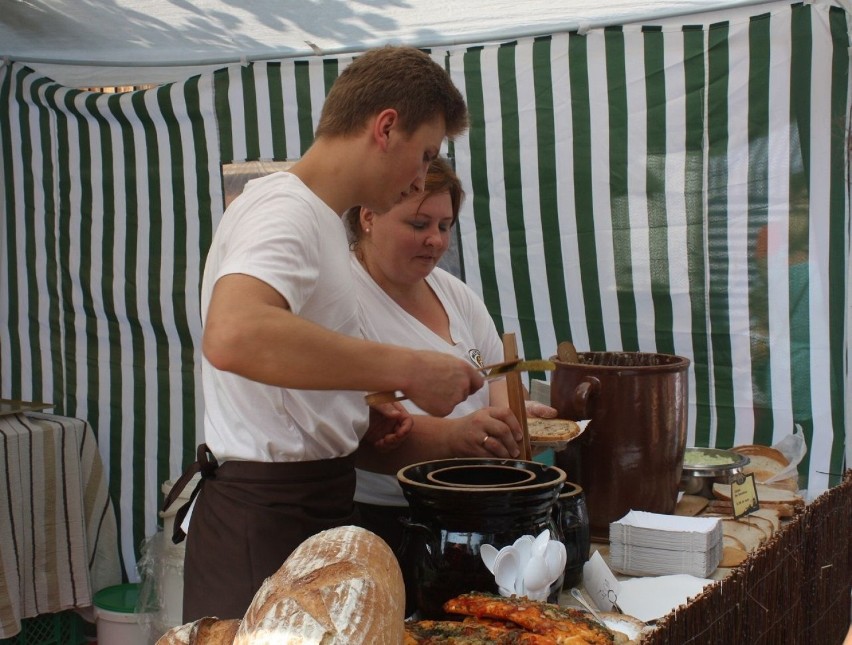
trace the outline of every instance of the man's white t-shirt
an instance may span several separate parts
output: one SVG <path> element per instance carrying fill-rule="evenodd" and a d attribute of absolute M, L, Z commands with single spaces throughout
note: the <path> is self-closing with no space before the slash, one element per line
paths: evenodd
<path fill-rule="evenodd" d="M 220 277 L 230 274 L 245 274 L 263 281 L 284 296 L 294 314 L 351 337 L 360 335 L 356 296 L 350 269 L 347 237 L 342 219 L 293 174 L 280 172 L 248 182 L 243 193 L 228 207 L 214 236 L 205 267 L 201 295 L 202 323 L 206 316 L 214 284 Z M 219 461 L 236 460 L 275 462 L 315 460 L 346 456 L 354 451 L 367 426 L 368 410 L 361 391 L 299 390 L 271 386 L 215 369 L 206 359 L 202 359 L 202 379 L 205 402 L 205 442 Z"/>
<path fill-rule="evenodd" d="M 362 333 L 367 339 L 411 348 L 438 351 L 450 354 L 479 366 L 503 361 L 503 347 L 494 323 L 483 302 L 467 285 L 441 268 L 435 268 L 425 279 L 442 304 L 449 319 L 451 337 L 455 344 L 450 344 L 396 304 L 371 277 L 352 253 L 351 264 L 362 321 Z M 359 469 L 357 475 L 356 501 L 373 504 L 407 506 L 396 476 L 376 473 Z M 457 406 L 447 417 L 451 418 L 464 416 L 489 405 L 489 393 L 486 385 Z M 403 403 L 411 414 L 426 414 L 409 400 Z"/>

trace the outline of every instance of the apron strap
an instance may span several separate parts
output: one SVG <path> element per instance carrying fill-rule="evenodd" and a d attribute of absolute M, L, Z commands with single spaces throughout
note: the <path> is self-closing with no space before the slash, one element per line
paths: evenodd
<path fill-rule="evenodd" d="M 172 487 L 165 499 L 162 510 L 166 511 L 178 497 L 196 473 L 201 473 L 201 479 L 196 485 L 192 492 L 188 501 L 178 509 L 175 517 L 173 533 L 171 537 L 173 543 L 178 544 L 184 540 L 186 535 L 181 526 L 186 516 L 202 486 L 205 479 L 214 477 L 219 464 L 215 457 L 209 450 L 206 444 L 200 444 L 197 448 L 197 460 L 188 467 Z"/>

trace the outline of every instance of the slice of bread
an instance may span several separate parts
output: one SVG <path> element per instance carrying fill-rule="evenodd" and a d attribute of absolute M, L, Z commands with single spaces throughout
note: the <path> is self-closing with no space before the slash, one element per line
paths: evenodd
<path fill-rule="evenodd" d="M 773 528 L 773 532 L 780 530 L 780 515 L 778 509 L 766 508 L 761 507 L 761 508 L 749 514 L 751 516 L 763 518 L 769 521 Z"/>
<path fill-rule="evenodd" d="M 738 521 L 754 525 L 761 529 L 766 534 L 767 538 L 772 536 L 775 531 L 774 525 L 770 520 L 752 513 L 741 517 Z"/>
<path fill-rule="evenodd" d="M 755 525 L 740 520 L 724 519 L 722 521 L 723 534 L 737 539 L 744 545 L 747 552 L 751 552 L 757 549 L 768 537 L 764 531 Z"/>
<path fill-rule="evenodd" d="M 684 494 L 677 503 L 673 514 L 683 516 L 695 516 L 702 512 L 709 504 L 709 500 L 702 496 Z"/>
<path fill-rule="evenodd" d="M 528 430 L 531 442 L 543 442 L 570 441 L 580 434 L 581 430 L 580 426 L 573 420 L 553 418 L 548 419 L 532 417 L 527 419 Z"/>
<path fill-rule="evenodd" d="M 723 546 L 722 558 L 718 566 L 725 568 L 730 568 L 738 566 L 747 559 L 748 553 L 743 549 L 730 546 Z"/>
<path fill-rule="evenodd" d="M 779 503 L 788 504 L 795 507 L 804 505 L 804 499 L 797 493 L 787 490 L 758 483 L 755 485 L 759 501 L 762 507 L 764 503 Z M 713 494 L 717 499 L 726 500 L 731 500 L 731 484 L 714 483 L 713 488 Z"/>
<path fill-rule="evenodd" d="M 757 482 L 765 484 L 767 486 L 787 490 L 794 493 L 798 493 L 799 489 L 797 476 L 790 477 L 769 483 L 755 476 Z"/>

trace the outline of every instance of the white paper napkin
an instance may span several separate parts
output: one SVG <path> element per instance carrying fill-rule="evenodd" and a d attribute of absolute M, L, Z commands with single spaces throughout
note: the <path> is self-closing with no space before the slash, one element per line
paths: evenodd
<path fill-rule="evenodd" d="M 621 581 L 618 602 L 623 612 L 645 622 L 660 619 L 679 606 L 687 603 L 689 599 L 700 594 L 707 585 L 716 583 L 717 581 L 682 574 L 653 577 L 633 578 Z"/>

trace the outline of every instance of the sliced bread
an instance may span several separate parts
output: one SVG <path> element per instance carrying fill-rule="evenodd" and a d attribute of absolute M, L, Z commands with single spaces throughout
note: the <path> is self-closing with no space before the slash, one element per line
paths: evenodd
<path fill-rule="evenodd" d="M 773 532 L 780 530 L 780 514 L 778 509 L 761 507 L 761 508 L 749 514 L 750 516 L 763 518 L 770 522 L 773 528 Z"/>
<path fill-rule="evenodd" d="M 774 534 L 775 530 L 773 523 L 768 519 L 751 513 L 739 518 L 739 521 L 755 525 L 762 530 L 769 538 Z"/>
<path fill-rule="evenodd" d="M 723 534 L 737 539 L 744 545 L 746 552 L 751 552 L 757 549 L 768 537 L 762 529 L 755 525 L 740 520 L 724 519 L 722 521 Z"/>
<path fill-rule="evenodd" d="M 723 551 L 721 560 L 718 566 L 728 568 L 738 566 L 749 556 L 745 546 L 738 538 L 728 535 L 723 535 Z"/>
<path fill-rule="evenodd" d="M 757 496 L 762 506 L 763 502 L 772 503 L 785 503 L 794 506 L 800 506 L 804 505 L 804 500 L 798 493 L 758 483 L 756 485 Z M 714 483 L 713 488 L 713 493 L 716 498 L 724 500 L 731 500 L 731 484 Z"/>
<path fill-rule="evenodd" d="M 549 419 L 530 417 L 526 420 L 530 439 L 531 442 L 542 442 L 569 441 L 579 435 L 581 431 L 580 426 L 573 420 L 553 418 Z"/>

